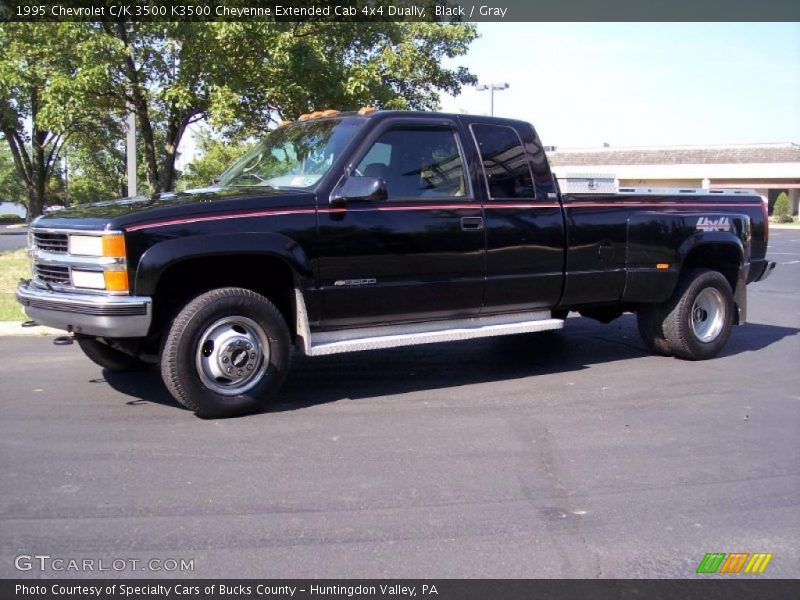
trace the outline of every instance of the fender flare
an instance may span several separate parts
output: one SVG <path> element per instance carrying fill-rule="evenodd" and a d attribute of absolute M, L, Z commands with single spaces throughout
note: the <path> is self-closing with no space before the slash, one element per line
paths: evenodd
<path fill-rule="evenodd" d="M 747 307 L 747 297 L 746 288 L 749 266 L 749 262 L 746 258 L 749 254 L 749 249 L 744 246 L 749 243 L 749 239 L 745 243 L 733 232 L 715 231 L 713 232 L 697 232 L 688 238 L 680 245 L 677 255 L 682 269 L 686 259 L 693 250 L 707 246 L 722 246 L 735 248 L 738 256 L 738 266 L 733 289 L 734 300 L 736 307 L 736 312 L 734 316 L 734 323 L 740 325 L 746 323 Z"/>
<path fill-rule="evenodd" d="M 173 239 L 161 242 L 150 247 L 142 255 L 136 269 L 135 288 L 136 294 L 145 296 L 154 294 L 160 278 L 167 269 L 187 260 L 225 255 L 260 255 L 279 258 L 286 262 L 292 271 L 296 288 L 305 289 L 313 283 L 313 270 L 307 256 L 298 243 L 286 236 L 276 233 L 231 233 L 193 236 Z"/>
<path fill-rule="evenodd" d="M 734 232 L 717 231 L 712 232 L 696 232 L 683 241 L 679 247 L 677 253 L 678 262 L 682 265 L 691 252 L 696 249 L 704 246 L 717 245 L 731 246 L 735 248 L 738 254 L 740 264 L 744 263 L 745 251 L 744 245 L 738 236 Z"/>

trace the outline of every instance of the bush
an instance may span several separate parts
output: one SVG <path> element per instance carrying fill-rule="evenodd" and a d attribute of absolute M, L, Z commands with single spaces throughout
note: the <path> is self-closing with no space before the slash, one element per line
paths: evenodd
<path fill-rule="evenodd" d="M 789 223 L 793 221 L 791 211 L 791 207 L 787 193 L 783 191 L 777 198 L 773 208 L 773 220 L 778 223 Z"/>
<path fill-rule="evenodd" d="M 24 223 L 25 219 L 19 215 L 11 214 L 0 214 L 0 225 L 15 224 L 20 223 Z"/>

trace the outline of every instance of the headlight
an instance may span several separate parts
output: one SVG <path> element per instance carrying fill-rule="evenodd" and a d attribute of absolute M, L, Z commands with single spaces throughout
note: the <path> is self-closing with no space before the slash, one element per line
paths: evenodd
<path fill-rule="evenodd" d="M 98 257 L 103 255 L 103 245 L 101 236 L 71 235 L 69 237 L 68 251 L 70 255 L 87 256 L 94 256 Z"/>
<path fill-rule="evenodd" d="M 126 256 L 124 235 L 120 234 L 114 234 L 110 235 L 97 236 L 83 235 L 69 235 L 69 247 L 68 251 L 70 255 L 100 257 L 123 258 Z"/>

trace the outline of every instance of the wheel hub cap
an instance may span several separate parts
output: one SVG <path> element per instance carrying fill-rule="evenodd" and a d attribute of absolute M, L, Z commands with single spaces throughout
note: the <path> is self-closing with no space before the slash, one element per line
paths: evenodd
<path fill-rule="evenodd" d="M 263 377 L 269 361 L 269 345 L 268 340 L 261 327 L 250 319 L 242 316 L 221 318 L 206 329 L 200 339 L 196 355 L 196 367 L 201 380 L 206 387 L 219 394 L 232 396 L 242 394 L 256 385 Z"/>
<path fill-rule="evenodd" d="M 692 309 L 691 329 L 696 338 L 702 342 L 707 343 L 714 341 L 720 334 L 724 326 L 725 312 L 725 305 L 722 296 L 719 291 L 713 288 L 706 288 L 699 293 L 694 302 Z"/>

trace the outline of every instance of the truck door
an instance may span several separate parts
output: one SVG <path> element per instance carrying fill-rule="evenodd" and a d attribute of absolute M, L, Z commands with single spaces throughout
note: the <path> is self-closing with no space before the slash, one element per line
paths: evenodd
<path fill-rule="evenodd" d="M 483 188 L 487 238 L 487 286 L 483 312 L 511 312 L 555 307 L 561 295 L 564 278 L 564 227 L 562 211 L 544 151 L 532 127 L 518 122 L 501 123 L 470 119 L 469 129 L 473 137 L 483 172 Z"/>
<path fill-rule="evenodd" d="M 377 177 L 385 181 L 388 194 L 387 200 L 350 202 L 344 207 L 320 208 L 318 217 L 320 250 L 319 280 L 323 301 L 323 327 L 328 328 L 470 316 L 479 313 L 483 296 L 485 248 L 483 209 L 473 192 L 456 121 L 445 119 L 420 119 L 397 117 L 381 122 L 357 150 L 349 166 L 350 177 Z"/>

